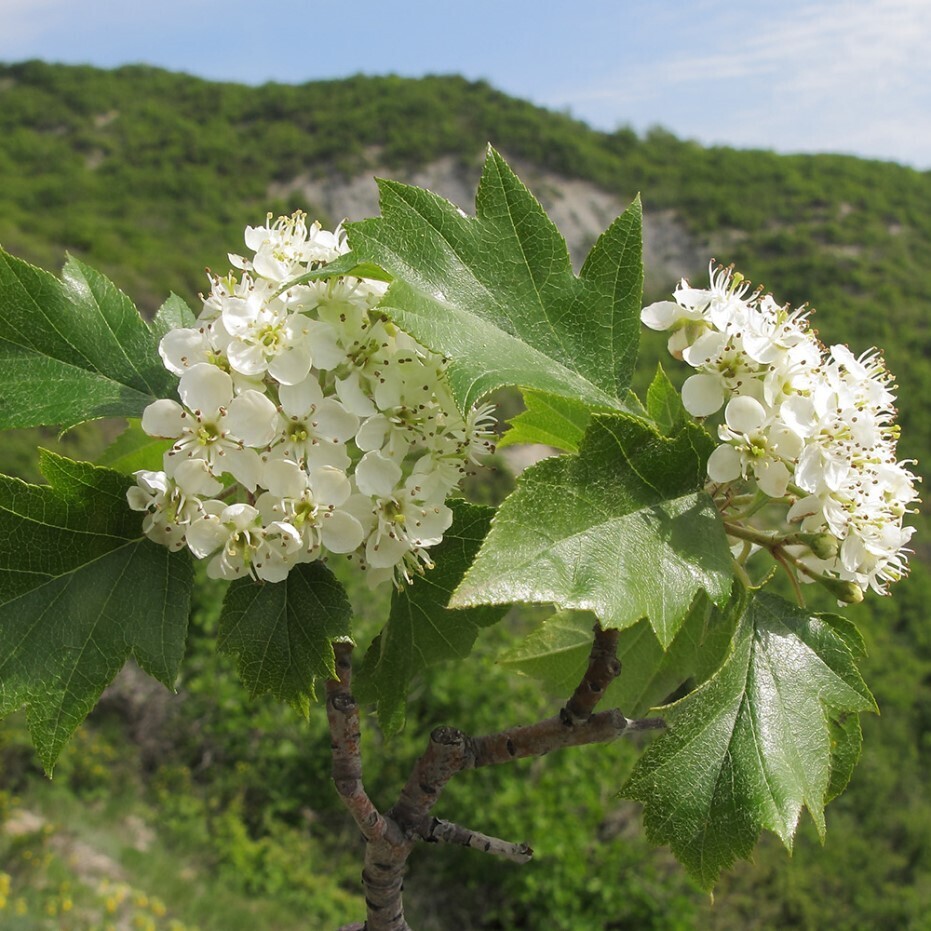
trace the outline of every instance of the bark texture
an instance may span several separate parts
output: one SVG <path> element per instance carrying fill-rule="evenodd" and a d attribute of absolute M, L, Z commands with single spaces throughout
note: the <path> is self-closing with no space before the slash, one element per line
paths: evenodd
<path fill-rule="evenodd" d="M 342 642 L 333 644 L 338 678 L 327 683 L 327 711 L 332 743 L 332 777 L 337 791 L 366 841 L 362 878 L 367 910 L 366 923 L 343 926 L 339 931 L 411 931 L 404 916 L 402 899 L 403 879 L 409 855 L 417 842 L 456 844 L 519 863 L 527 863 L 534 853 L 528 844 L 508 842 L 435 817 L 431 813 L 447 783 L 458 773 L 470 769 L 544 755 L 558 748 L 610 741 L 627 732 L 663 727 L 661 719 L 630 720 L 617 709 L 594 712 L 610 682 L 619 675 L 621 667 L 616 655 L 618 631 L 604 630 L 596 624 L 587 670 L 571 697 L 557 715 L 536 723 L 474 738 L 453 727 L 437 727 L 431 734 L 426 750 L 418 759 L 394 806 L 383 815 L 368 797 L 363 782 L 358 708 L 351 690 L 351 644 Z"/>

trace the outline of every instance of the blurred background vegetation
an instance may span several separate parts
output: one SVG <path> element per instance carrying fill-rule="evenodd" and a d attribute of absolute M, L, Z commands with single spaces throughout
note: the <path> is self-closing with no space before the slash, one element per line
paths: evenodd
<path fill-rule="evenodd" d="M 902 456 L 928 462 L 931 377 L 931 173 L 841 156 L 790 156 L 698 146 L 657 129 L 641 137 L 626 128 L 609 135 L 461 78 L 363 78 L 298 86 L 218 84 L 142 66 L 109 71 L 30 62 L 0 67 L 0 242 L 7 250 L 56 271 L 66 250 L 103 269 L 148 313 L 173 289 L 194 304 L 207 266 L 224 270 L 246 224 L 298 208 L 334 223 L 301 195 L 276 196 L 298 177 L 335 185 L 385 166 L 406 176 L 445 157 L 470 180 L 487 141 L 524 165 L 596 186 L 624 201 L 641 190 L 648 218 L 664 212 L 698 243 L 727 243 L 725 259 L 784 301 L 812 303 L 823 342 L 845 341 L 857 351 L 880 345 L 901 384 Z M 210 584 L 199 589 L 187 662 L 177 696 L 127 668 L 65 753 L 51 784 L 42 776 L 19 715 L 2 724 L 0 739 L 0 927 L 7 929 L 328 929 L 361 915 L 358 840 L 329 783 L 328 740 L 322 708 L 306 723 L 285 707 L 246 700 L 231 663 L 212 649 L 220 595 Z M 421 850 L 414 858 L 406 895 L 411 922 L 420 931 L 479 929 L 931 929 L 931 648 L 929 550 L 922 519 L 910 576 L 887 600 L 872 596 L 853 610 L 871 648 L 863 670 L 883 713 L 864 720 L 865 752 L 847 792 L 828 809 L 828 839 L 823 849 L 806 821 L 791 859 L 771 836 L 721 883 L 713 904 L 692 885 L 665 850 L 651 850 L 642 835 L 638 808 L 615 797 L 639 750 L 631 741 L 567 752 L 519 766 L 463 775 L 444 794 L 441 815 L 507 838 L 532 842 L 538 856 L 522 868 L 465 851 Z M 366 721 L 368 777 L 376 803 L 393 799 L 433 725 L 448 722 L 479 733 L 551 713 L 558 700 L 494 663 L 502 648 L 537 619 L 526 611 L 483 633 L 470 661 L 429 671 L 416 682 L 407 729 L 389 743 Z M 7 433 L 0 454 L 1 471 L 35 480 L 36 440 L 78 458 L 94 458 L 119 427 L 81 427 L 60 438 L 47 430 Z M 374 634 L 384 600 L 353 585 L 363 641 Z M 502 463 L 483 477 L 475 492 L 486 500 L 500 495 L 510 480 Z M 661 341 L 645 338 L 640 373 L 646 380 L 662 354 Z M 675 282 L 653 273 L 647 299 L 659 298 Z"/>

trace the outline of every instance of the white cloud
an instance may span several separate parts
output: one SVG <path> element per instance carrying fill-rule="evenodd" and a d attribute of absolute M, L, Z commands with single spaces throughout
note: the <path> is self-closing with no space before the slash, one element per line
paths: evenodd
<path fill-rule="evenodd" d="M 772 3 L 740 7 L 718 3 L 697 21 L 683 18 L 681 33 L 667 36 L 661 51 L 646 62 L 630 66 L 593 86 L 560 95 L 570 106 L 603 124 L 610 109 L 617 123 L 653 111 L 649 122 L 663 122 L 676 131 L 702 139 L 794 150 L 862 151 L 873 156 L 902 159 L 931 166 L 931 138 L 919 128 L 929 123 L 931 94 L 931 1 L 923 0 L 798 0 L 777 5 Z"/>
<path fill-rule="evenodd" d="M 928 43 L 931 38 L 931 4 L 924 0 L 842 0 L 838 2 L 811 3 L 797 9 L 782 8 L 783 19 L 773 18 L 756 23 L 753 34 L 734 38 L 734 46 L 723 52 L 672 62 L 666 76 L 670 84 L 694 78 L 696 73 L 707 72 L 722 80 L 771 75 L 791 86 L 808 90 L 835 91 L 851 81 L 860 86 L 877 82 L 883 86 L 912 83 L 917 76 L 914 69 L 928 72 Z"/>

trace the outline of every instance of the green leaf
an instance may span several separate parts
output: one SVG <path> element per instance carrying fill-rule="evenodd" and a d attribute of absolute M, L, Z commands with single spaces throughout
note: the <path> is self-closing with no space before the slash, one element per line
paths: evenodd
<path fill-rule="evenodd" d="M 625 393 L 626 411 L 643 419 L 650 419 L 649 414 L 643 403 L 637 395 L 632 389 L 628 388 Z"/>
<path fill-rule="evenodd" d="M 675 690 L 696 676 L 698 667 L 702 662 L 719 664 L 728 645 L 722 642 L 719 631 L 733 630 L 733 616 L 728 623 L 728 612 L 713 605 L 704 593 L 699 593 L 671 644 L 664 650 L 647 622 L 643 620 L 620 634 L 618 656 L 622 663 L 621 676 L 607 689 L 604 701 L 610 706 L 620 707 L 627 716 L 639 717 L 670 697 Z"/>
<path fill-rule="evenodd" d="M 236 656 L 241 679 L 252 697 L 269 691 L 275 699 L 289 704 L 306 716 L 316 694 L 315 685 L 318 680 L 336 677 L 332 641 L 350 637 L 351 606 L 345 592 L 330 570 L 321 561 L 293 567 L 286 579 L 278 583 L 257 583 L 249 579 L 236 580 L 229 588 L 223 604 L 218 633 L 218 650 Z"/>
<path fill-rule="evenodd" d="M 178 380 L 163 367 L 157 351 L 158 340 L 126 296 L 99 273 L 71 257 L 64 268 L 62 281 L 0 250 L 0 429 L 36 426 L 59 426 L 66 428 L 90 419 L 108 416 L 140 416 L 144 408 L 156 398 L 170 396 Z"/>
<path fill-rule="evenodd" d="M 578 684 L 586 670 L 592 643 L 595 618 L 591 613 L 579 611 L 557 611 L 521 641 L 498 658 L 498 663 L 537 679 L 552 693 L 568 697 Z"/>
<path fill-rule="evenodd" d="M 672 438 L 663 437 L 644 421 L 628 415 L 595 415 L 577 456 L 547 459 L 522 474 L 515 490 L 502 505 L 476 561 L 452 599 L 451 606 L 522 602 L 552 603 L 561 608 L 592 611 L 606 627 L 626 628 L 646 616 L 663 647 L 672 642 L 698 592 L 704 590 L 716 604 L 724 604 L 731 589 L 732 559 L 720 518 L 710 498 L 701 490 L 710 441 L 702 429 L 690 423 Z"/>
<path fill-rule="evenodd" d="M 656 374 L 647 392 L 647 410 L 650 417 L 657 425 L 662 433 L 666 435 L 671 435 L 679 429 L 689 420 L 689 415 L 683 405 L 680 393 L 671 382 L 662 367 L 658 364 Z"/>
<path fill-rule="evenodd" d="M 173 292 L 158 310 L 151 324 L 152 331 L 159 340 L 170 330 L 180 328 L 193 328 L 197 326 L 196 316 L 184 300 Z"/>
<path fill-rule="evenodd" d="M 691 874 L 707 889 L 736 858 L 749 856 L 763 827 L 775 832 L 790 850 L 802 807 L 808 809 L 823 839 L 825 829 L 823 807 L 832 790 L 832 751 L 837 764 L 838 783 L 849 766 L 850 734 L 841 749 L 833 748 L 831 721 L 846 713 L 875 710 L 875 704 L 856 668 L 850 651 L 832 626 L 776 597 L 755 593 L 739 621 L 730 655 L 716 673 L 696 690 L 666 710 L 670 729 L 647 748 L 623 790 L 625 797 L 644 802 L 646 835 L 656 843 L 668 843 Z"/>
<path fill-rule="evenodd" d="M 99 458 L 99 464 L 128 475 L 138 470 L 159 471 L 163 469 L 163 456 L 171 447 L 172 441 L 152 437 L 142 431 L 140 419 L 130 419 L 126 428 L 104 451 Z"/>
<path fill-rule="evenodd" d="M 839 720 L 830 720 L 831 748 L 831 772 L 830 781 L 825 798 L 825 803 L 831 801 L 843 792 L 848 785 L 854 769 L 859 759 L 862 747 L 862 733 L 859 716 L 855 714 L 843 715 Z"/>
<path fill-rule="evenodd" d="M 845 616 L 831 613 L 823 613 L 819 615 L 823 621 L 831 626 L 836 634 L 843 640 L 846 647 L 855 658 L 864 658 L 867 654 L 866 644 L 862 635 L 854 622 Z"/>
<path fill-rule="evenodd" d="M 455 500 L 449 502 L 454 514 L 453 523 L 441 542 L 431 553 L 435 566 L 402 590 L 394 592 L 388 622 L 373 643 L 354 677 L 354 694 L 360 702 L 377 702 L 378 721 L 386 734 L 396 733 L 403 727 L 408 690 L 412 677 L 427 666 L 468 656 L 480 629 L 499 622 L 508 608 L 498 607 L 451 611 L 446 606 L 450 596 L 470 564 L 487 532 L 494 509 Z"/>
<path fill-rule="evenodd" d="M 274 294 L 278 295 L 297 285 L 338 276 L 350 276 L 386 282 L 391 282 L 391 276 L 376 264 L 369 262 L 360 262 L 353 252 L 345 253 L 326 265 L 320 266 L 296 278 L 290 280 L 280 287 Z"/>
<path fill-rule="evenodd" d="M 727 622 L 718 617 L 723 612 L 713 608 L 705 595 L 699 594 L 672 643 L 665 651 L 645 619 L 620 632 L 617 653 L 622 665 L 620 676 L 611 683 L 602 701 L 603 707 L 618 707 L 628 716 L 639 717 L 664 700 L 696 673 L 700 657 L 709 656 L 707 661 L 719 666 L 725 646 L 717 628 L 727 628 Z M 516 646 L 499 658 L 499 662 L 540 680 L 551 691 L 568 698 L 586 670 L 592 642 L 593 615 L 585 612 L 557 612 Z"/>
<path fill-rule="evenodd" d="M 401 327 L 432 349 L 452 358 L 448 373 L 452 391 L 463 411 L 495 388 L 511 385 L 570 398 L 596 406 L 616 408 L 630 379 L 638 347 L 642 278 L 640 205 L 638 200 L 595 242 L 578 278 L 574 276 L 565 242 L 534 197 L 493 149 L 489 149 L 476 199 L 477 218 L 466 218 L 456 207 L 433 193 L 392 181 L 380 181 L 382 218 L 349 225 L 349 236 L 355 255 L 385 268 L 396 279 L 380 305 Z"/>
<path fill-rule="evenodd" d="M 5 715 L 26 704 L 28 725 L 44 767 L 50 772 L 61 749 L 130 655 L 142 668 L 171 688 L 183 655 L 193 576 L 188 552 L 175 553 L 142 537 L 142 515 L 128 509 L 125 494 L 130 481 L 117 473 L 41 451 L 40 466 L 50 486 L 32 485 L 0 475 L 0 715 Z"/>
<path fill-rule="evenodd" d="M 526 409 L 509 422 L 509 428 L 498 444 L 499 448 L 522 443 L 544 444 L 570 452 L 577 452 L 591 418 L 592 411 L 589 406 L 565 397 L 529 390 L 522 393 Z"/>

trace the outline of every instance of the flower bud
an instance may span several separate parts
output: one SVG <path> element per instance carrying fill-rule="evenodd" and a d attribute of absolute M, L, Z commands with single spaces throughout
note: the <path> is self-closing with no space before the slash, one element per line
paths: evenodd
<path fill-rule="evenodd" d="M 862 590 L 855 582 L 827 577 L 819 577 L 818 580 L 826 588 L 841 602 L 848 604 L 857 604 L 863 601 L 864 595 Z"/>
<path fill-rule="evenodd" d="M 797 535 L 799 541 L 809 547 L 812 552 L 818 559 L 827 560 L 833 559 L 838 556 L 839 548 L 839 541 L 833 534 L 827 533 L 803 533 Z"/>

